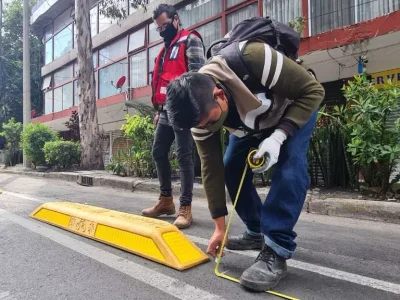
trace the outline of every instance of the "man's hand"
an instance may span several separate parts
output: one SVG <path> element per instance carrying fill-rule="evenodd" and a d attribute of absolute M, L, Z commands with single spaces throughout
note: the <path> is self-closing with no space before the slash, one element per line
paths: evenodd
<path fill-rule="evenodd" d="M 225 246 L 222 243 L 224 238 L 225 232 L 225 217 L 223 216 L 218 218 L 214 219 L 215 225 L 215 230 L 213 235 L 209 241 L 209 244 L 206 252 L 210 255 L 214 257 L 214 258 L 218 256 L 219 250 Z"/>
<path fill-rule="evenodd" d="M 253 169 L 253 173 L 261 173 L 267 170 L 277 163 L 279 156 L 281 147 L 283 143 L 287 138 L 285 132 L 277 128 L 272 135 L 264 140 L 260 145 L 257 152 L 254 156 L 255 159 L 259 159 L 266 155 L 266 161 L 262 167 Z"/>
<path fill-rule="evenodd" d="M 159 120 L 160 114 L 161 113 L 157 112 L 154 118 L 153 123 L 156 128 Z"/>
<path fill-rule="evenodd" d="M 216 258 L 221 250 L 220 249 L 224 247 L 222 244 L 224 237 L 225 233 L 224 229 L 223 231 L 219 230 L 216 229 L 213 235 L 209 241 L 208 247 L 206 252 L 213 257 Z"/>

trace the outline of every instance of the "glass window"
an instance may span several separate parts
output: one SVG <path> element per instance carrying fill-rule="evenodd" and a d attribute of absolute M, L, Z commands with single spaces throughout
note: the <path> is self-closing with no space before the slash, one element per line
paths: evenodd
<path fill-rule="evenodd" d="M 227 16 L 227 31 L 229 31 L 233 29 L 237 24 L 244 20 L 258 15 L 258 4 L 256 3 L 251 5 L 234 12 L 228 15 Z"/>
<path fill-rule="evenodd" d="M 91 31 L 91 35 L 92 37 L 96 35 L 97 34 L 98 26 L 98 7 L 96 6 L 90 10 L 90 19 Z"/>
<path fill-rule="evenodd" d="M 46 42 L 45 47 L 45 64 L 49 64 L 53 59 L 53 39 L 50 39 L 50 40 Z"/>
<path fill-rule="evenodd" d="M 127 76 L 127 59 L 116 63 L 99 70 L 100 74 L 99 75 L 99 98 L 103 98 L 115 95 L 119 93 L 119 89 L 114 87 L 111 82 L 116 83 L 118 79 L 122 76 Z"/>
<path fill-rule="evenodd" d="M 130 35 L 129 40 L 129 51 L 132 51 L 144 46 L 145 44 L 145 28 L 142 28 L 135 32 Z"/>
<path fill-rule="evenodd" d="M 54 112 L 57 112 L 62 111 L 62 87 L 61 87 L 54 89 Z"/>
<path fill-rule="evenodd" d="M 206 24 L 196 29 L 201 35 L 202 36 L 205 49 L 209 49 L 208 48 L 212 42 L 222 37 L 222 23 L 221 19 L 218 19 L 214 21 Z"/>
<path fill-rule="evenodd" d="M 96 50 L 94 53 L 93 51 L 93 60 L 94 68 L 97 68 L 98 64 L 97 66 L 97 55 L 98 57 L 97 52 Z"/>
<path fill-rule="evenodd" d="M 199 1 L 195 1 L 194 3 L 187 5 L 182 8 L 178 10 L 179 17 L 184 27 L 188 27 L 205 20 L 206 19 L 214 16 L 222 12 L 222 0 L 201 0 Z"/>
<path fill-rule="evenodd" d="M 70 65 L 65 67 L 54 73 L 54 85 L 56 86 L 61 84 L 64 82 L 69 81 L 73 79 L 73 75 L 72 64 Z"/>
<path fill-rule="evenodd" d="M 113 62 L 113 60 L 126 56 L 127 50 L 127 37 L 125 37 L 107 46 L 99 51 L 99 64 L 100 66 L 108 63 Z"/>
<path fill-rule="evenodd" d="M 48 39 L 52 37 L 53 33 L 53 29 L 52 24 L 49 24 L 49 25 L 45 27 L 44 32 L 43 38 L 44 40 L 43 39 L 44 42 L 48 40 Z"/>
<path fill-rule="evenodd" d="M 311 31 L 312 35 L 318 34 L 324 32 L 337 28 L 349 25 L 355 23 L 355 11 L 354 0 L 310 0 L 311 26 Z"/>
<path fill-rule="evenodd" d="M 73 92 L 72 87 L 73 89 L 73 84 L 72 82 L 55 89 L 54 90 L 54 112 L 58 112 L 67 109 L 71 108 L 73 105 Z"/>
<path fill-rule="evenodd" d="M 54 59 L 55 59 L 61 56 L 71 50 L 72 50 L 73 39 L 72 28 L 72 24 L 67 27 L 54 36 Z"/>
<path fill-rule="evenodd" d="M 98 27 L 98 31 L 99 33 L 103 31 L 112 25 L 114 21 L 113 20 L 112 18 L 109 18 L 104 15 L 101 11 L 105 9 L 107 9 L 103 7 L 105 6 L 101 4 L 99 6 L 99 13 L 98 20 L 99 24 Z"/>
<path fill-rule="evenodd" d="M 226 8 L 229 8 L 234 6 L 238 4 L 247 1 L 245 0 L 226 0 Z"/>
<path fill-rule="evenodd" d="M 156 26 L 155 23 L 151 23 L 150 25 L 149 23 L 149 43 L 151 43 L 160 40 L 161 38 L 159 34 L 156 30 Z"/>
<path fill-rule="evenodd" d="M 54 20 L 54 33 L 56 33 L 71 23 L 72 23 L 73 20 L 71 16 L 72 7 L 71 7 L 66 10 L 59 16 Z"/>
<path fill-rule="evenodd" d="M 268 16 L 278 21 L 286 24 L 293 20 L 297 17 L 302 16 L 302 0 L 291 0 L 290 2 L 286 0 L 263 0 L 263 11 L 264 17 Z"/>
<path fill-rule="evenodd" d="M 51 85 L 51 80 L 52 78 L 50 74 L 49 76 L 47 76 L 43 79 L 42 90 L 48 89 Z"/>
<path fill-rule="evenodd" d="M 130 87 L 134 88 L 146 86 L 147 85 L 146 70 L 147 57 L 146 56 L 146 51 L 142 51 L 130 57 Z"/>
<path fill-rule="evenodd" d="M 44 93 L 45 103 L 45 114 L 51 114 L 53 111 L 53 101 L 52 96 L 53 92 L 51 91 Z"/>
<path fill-rule="evenodd" d="M 152 76 L 155 64 L 155 61 L 160 51 L 163 46 L 163 43 L 161 43 L 149 49 L 149 70 L 148 68 L 149 74 L 149 85 L 150 85 L 152 80 Z"/>
<path fill-rule="evenodd" d="M 63 110 L 73 107 L 73 84 L 72 82 L 62 86 L 62 104 Z"/>
<path fill-rule="evenodd" d="M 74 83 L 74 106 L 78 106 L 79 99 L 78 96 L 78 89 L 77 84 L 78 80 L 75 80 Z"/>
<path fill-rule="evenodd" d="M 360 22 L 368 20 L 379 17 L 397 10 L 400 10 L 400 0 L 377 0 L 373 1 L 369 0 L 358 0 L 358 21 Z"/>

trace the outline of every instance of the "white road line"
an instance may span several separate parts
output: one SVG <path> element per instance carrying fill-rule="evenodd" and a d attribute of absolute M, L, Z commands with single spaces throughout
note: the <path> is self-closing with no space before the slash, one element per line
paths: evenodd
<path fill-rule="evenodd" d="M 298 269 L 315 273 L 329 277 L 373 288 L 397 294 L 400 294 L 400 284 L 397 284 L 376 279 L 371 278 L 364 276 L 329 268 L 317 265 L 295 260 L 292 259 L 287 261 L 288 266 Z M 227 252 L 231 252 L 237 254 L 254 258 L 258 256 L 259 252 L 255 251 L 240 251 L 226 250 Z M 187 235 L 192 241 L 198 244 L 204 245 L 208 245 L 208 239 L 200 238 L 195 236 Z"/>
<path fill-rule="evenodd" d="M 143 266 L 100 249 L 78 240 L 70 237 L 51 228 L 25 218 L 21 217 L 0 208 L 0 218 L 7 219 L 27 229 L 51 240 L 65 247 L 75 251 L 90 258 L 106 265 L 135 279 L 160 290 L 174 297 L 184 300 L 225 300 L 224 298 L 195 287 L 186 283 Z"/>
<path fill-rule="evenodd" d="M 346 281 L 364 286 L 370 287 L 376 289 L 385 291 L 400 295 L 400 284 L 393 283 L 380 280 L 339 270 L 329 268 L 317 265 L 299 261 L 291 259 L 292 260 L 288 260 L 288 265 L 294 268 L 319 274 L 328 277 Z M 12 196 L 40 203 L 44 203 L 45 201 L 32 197 L 16 193 L 4 191 L 3 194 Z M 255 251 L 234 251 L 228 250 L 226 251 L 254 258 L 259 254 Z M 193 242 L 203 245 L 208 246 L 208 240 L 203 238 L 187 235 Z"/>

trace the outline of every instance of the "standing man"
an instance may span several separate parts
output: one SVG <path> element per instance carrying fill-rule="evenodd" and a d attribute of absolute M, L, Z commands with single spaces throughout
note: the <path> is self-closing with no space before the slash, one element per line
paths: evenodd
<path fill-rule="evenodd" d="M 176 212 L 172 194 L 171 175 L 171 167 L 169 159 L 169 152 L 174 139 L 176 142 L 178 163 L 179 163 L 181 185 L 180 206 L 174 225 L 181 229 L 189 227 L 192 222 L 192 214 L 191 207 L 193 191 L 194 174 L 193 153 L 193 139 L 189 128 L 183 129 L 176 128 L 169 123 L 165 107 L 166 93 L 169 82 L 186 72 L 196 72 L 205 64 L 204 48 L 202 39 L 199 33 L 182 29 L 178 14 L 174 7 L 166 4 L 161 4 L 153 11 L 153 19 L 157 26 L 157 30 L 164 41 L 164 46 L 157 57 L 153 73 L 152 84 L 153 93 L 152 102 L 157 112 L 154 118 L 154 123 L 156 127 L 155 138 L 152 151 L 153 158 L 156 164 L 161 191 L 159 199 L 155 205 L 142 211 L 142 215 L 149 217 L 157 217 L 161 215 L 172 215 Z"/>
<path fill-rule="evenodd" d="M 227 63 L 228 56 L 215 55 L 198 73 L 185 74 L 170 84 L 167 93 L 167 108 L 171 124 L 180 128 L 191 128 L 201 158 L 203 182 L 211 214 L 215 224 L 215 230 L 209 242 L 207 253 L 215 257 L 222 244 L 225 233 L 225 217 L 228 213 L 225 199 L 225 183 L 232 200 L 236 196 L 249 151 L 253 147 L 258 149 L 255 158 L 265 156 L 269 159 L 261 169 L 248 169 L 237 204 L 235 209 L 247 228 L 243 235 L 228 238 L 226 248 L 238 250 L 259 249 L 260 253 L 252 266 L 245 270 L 240 279 L 242 285 L 252 290 L 261 292 L 273 288 L 287 273 L 286 260 L 292 257 L 296 247 L 294 227 L 301 212 L 309 184 L 309 178 L 307 170 L 307 152 L 310 138 L 314 129 L 318 108 L 324 97 L 324 90 L 311 73 L 298 63 L 276 51 L 266 43 L 255 41 L 241 41 L 235 44 L 237 51 L 228 52 L 232 55 L 239 53 L 249 75 L 240 78 L 253 78 L 253 86 L 257 85 L 257 91 L 250 90 L 230 67 Z M 267 170 L 275 164 L 271 188 L 263 204 L 252 182 L 253 172 L 262 172 Z M 230 131 L 230 138 L 224 159 L 222 152 L 220 130 L 222 125 Z"/>

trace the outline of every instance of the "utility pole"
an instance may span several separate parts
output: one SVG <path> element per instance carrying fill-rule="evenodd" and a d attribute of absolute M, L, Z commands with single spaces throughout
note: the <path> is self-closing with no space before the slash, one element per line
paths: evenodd
<path fill-rule="evenodd" d="M 30 49 L 29 30 L 30 24 L 29 15 L 30 17 L 29 8 L 29 0 L 24 0 L 23 7 L 23 123 L 24 127 L 31 122 L 31 97 L 30 74 Z M 25 168 L 30 168 L 30 163 L 27 159 L 24 152 L 23 159 L 23 164 Z"/>

